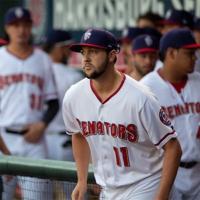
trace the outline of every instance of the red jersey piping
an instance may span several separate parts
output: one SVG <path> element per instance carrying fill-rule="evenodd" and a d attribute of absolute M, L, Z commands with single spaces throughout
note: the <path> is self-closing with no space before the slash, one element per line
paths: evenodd
<path fill-rule="evenodd" d="M 153 145 L 157 146 L 160 145 L 161 142 L 170 135 L 174 134 L 176 132 L 174 131 L 169 133 L 168 133 L 157 143 Z"/>
<path fill-rule="evenodd" d="M 119 86 L 116 90 L 116 91 L 113 92 L 108 98 L 103 101 L 100 96 L 99 96 L 92 83 L 92 80 L 90 80 L 90 85 L 93 92 L 99 101 L 103 104 L 104 104 L 108 101 L 114 96 L 116 95 L 114 94 L 117 94 L 123 85 L 125 81 L 126 77 L 123 73 L 121 73 L 123 77 L 123 78 Z"/>

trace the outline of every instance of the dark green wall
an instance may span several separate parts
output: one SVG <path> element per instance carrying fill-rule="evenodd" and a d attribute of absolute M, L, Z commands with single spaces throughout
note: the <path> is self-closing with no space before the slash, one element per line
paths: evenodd
<path fill-rule="evenodd" d="M 19 6 L 23 4 L 23 0 L 0 0 L 0 17 L 1 15 L 0 20 L 0 37 L 4 36 L 3 35 L 4 23 L 4 17 L 5 13 L 7 10 L 8 9 L 11 7 L 15 6 Z"/>

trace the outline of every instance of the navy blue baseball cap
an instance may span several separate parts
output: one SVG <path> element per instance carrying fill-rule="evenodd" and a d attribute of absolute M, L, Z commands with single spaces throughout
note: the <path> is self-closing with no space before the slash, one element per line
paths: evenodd
<path fill-rule="evenodd" d="M 7 24 L 5 25 L 9 24 L 14 23 L 20 20 L 24 20 L 29 22 L 32 23 L 32 21 L 33 21 L 29 10 L 25 8 L 19 7 L 12 7 L 14 8 L 10 8 L 6 13 L 4 19 L 4 24 Z"/>
<path fill-rule="evenodd" d="M 68 31 L 57 29 L 52 29 L 54 30 L 50 30 L 44 38 L 43 37 L 41 43 L 52 44 L 52 45 L 56 44 L 63 45 L 71 45 L 74 41 L 71 36 L 71 35 Z"/>
<path fill-rule="evenodd" d="M 200 18 L 196 18 L 194 22 L 194 30 L 200 30 Z"/>
<path fill-rule="evenodd" d="M 158 37 L 159 40 L 161 37 L 161 33 L 154 28 L 148 27 L 143 28 L 135 27 L 128 27 L 122 31 L 122 36 L 120 40 L 121 43 L 125 42 L 130 43 L 137 37 L 144 34 L 152 35 L 153 36 Z"/>
<path fill-rule="evenodd" d="M 172 30 L 163 35 L 160 41 L 159 52 L 161 56 L 162 57 L 163 57 L 168 48 L 173 48 L 177 49 L 181 48 L 188 49 L 195 49 L 200 48 L 200 44 L 197 44 L 193 35 L 191 31 L 187 28 L 179 28 Z"/>
<path fill-rule="evenodd" d="M 130 43 L 137 37 L 142 34 L 144 34 L 144 32 L 143 28 L 135 27 L 127 27 L 122 31 L 122 35 L 120 39 L 120 42 L 126 42 Z"/>
<path fill-rule="evenodd" d="M 81 39 L 80 43 L 71 45 L 70 49 L 73 51 L 78 52 L 80 52 L 83 46 L 94 47 L 102 49 L 109 50 L 107 51 L 115 50 L 118 52 L 120 51 L 120 47 L 117 40 L 113 34 L 105 30 L 101 29 L 100 29 L 90 28 L 92 29 L 88 29 L 83 35 Z"/>
<path fill-rule="evenodd" d="M 145 34 L 137 37 L 136 37 L 132 44 L 132 52 L 135 53 L 140 53 L 157 52 L 159 49 L 159 39 L 157 37 Z"/>
<path fill-rule="evenodd" d="M 194 18 L 192 14 L 184 10 L 177 10 L 173 9 L 175 10 L 168 10 L 166 14 L 165 18 L 162 22 L 162 24 L 167 25 L 173 25 L 186 26 L 190 28 L 192 28 L 194 23 Z"/>

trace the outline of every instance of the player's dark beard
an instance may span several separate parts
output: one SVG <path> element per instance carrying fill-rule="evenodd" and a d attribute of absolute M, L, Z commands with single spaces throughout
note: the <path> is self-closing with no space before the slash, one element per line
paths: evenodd
<path fill-rule="evenodd" d="M 108 65 L 108 61 L 109 63 L 108 58 L 108 56 L 105 61 L 103 62 L 105 63 L 102 63 L 101 67 L 99 67 L 101 68 L 95 71 L 91 74 L 89 75 L 84 72 L 85 76 L 89 79 L 97 79 L 98 78 L 105 72 Z"/>

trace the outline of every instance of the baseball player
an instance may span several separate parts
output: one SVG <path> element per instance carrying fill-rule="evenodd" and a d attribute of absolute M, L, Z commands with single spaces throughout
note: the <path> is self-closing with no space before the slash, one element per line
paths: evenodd
<path fill-rule="evenodd" d="M 0 134 L 0 152 L 6 155 L 10 155 L 10 152 L 5 143 L 2 137 L 1 136 Z M 0 199 L 2 199 L 3 187 L 3 183 L 1 175 L 0 177 Z"/>
<path fill-rule="evenodd" d="M 103 190 L 101 194 L 101 199 L 117 200 L 122 199 L 147 200 L 165 200 L 169 199 L 170 192 L 176 173 L 178 167 L 181 154 L 179 143 L 176 138 L 176 133 L 170 125 L 170 121 L 166 117 L 165 112 L 160 107 L 152 94 L 144 87 L 128 76 L 116 71 L 114 65 L 117 59 L 117 54 L 119 51 L 119 47 L 115 37 L 110 32 L 99 29 L 88 29 L 82 37 L 80 44 L 75 44 L 71 46 L 71 51 L 81 52 L 82 56 L 82 65 L 86 78 L 71 87 L 66 93 L 63 103 L 63 116 L 66 128 L 68 134 L 72 135 L 73 151 L 77 167 L 78 182 L 72 194 L 72 200 L 82 200 L 87 186 L 87 172 L 91 153 L 95 177 L 97 183 L 102 186 Z"/>
<path fill-rule="evenodd" d="M 174 29 L 179 28 L 187 27 L 192 29 L 193 27 L 194 21 L 193 16 L 190 12 L 183 10 L 178 10 L 174 9 L 172 10 L 168 10 L 164 19 L 162 22 L 163 26 L 162 32 L 163 34 Z"/>
<path fill-rule="evenodd" d="M 69 32 L 62 30 L 56 29 L 52 29 L 54 30 L 49 31 L 44 39 L 43 44 L 43 48 L 49 55 L 53 61 L 53 65 L 52 66 L 59 98 L 60 105 L 62 105 L 63 98 L 66 91 L 71 85 L 77 82 L 82 79 L 83 79 L 83 75 L 80 70 L 66 64 L 70 56 L 71 51 L 69 49 L 69 45 L 71 45 L 73 41 L 71 36 Z M 47 142 L 48 148 L 49 158 L 54 159 L 61 160 L 65 160 L 72 161 L 73 159 L 71 143 L 71 136 L 66 135 L 64 122 L 63 121 L 61 109 L 60 109 L 53 121 L 49 125 L 46 131 Z"/>
<path fill-rule="evenodd" d="M 10 152 L 5 143 L 2 137 L 1 136 L 0 134 L 0 152 L 1 152 L 6 155 L 10 155 Z M 3 187 L 2 177 L 0 175 L 0 199 L 2 199 Z"/>
<path fill-rule="evenodd" d="M 5 143 L 2 137 L 1 136 L 1 128 L 0 130 L 0 152 L 1 152 L 6 155 L 10 155 L 10 152 Z M 0 199 L 2 199 L 3 185 L 2 179 L 0 176 Z M 0 38 L 0 46 L 4 46 L 3 45 L 7 44 L 7 41 L 3 39 Z M 0 97 L 0 103 L 1 101 L 1 95 Z M 0 111 L 1 113 L 1 109 Z"/>
<path fill-rule="evenodd" d="M 10 152 L 7 147 L 2 137 L 1 136 L 1 128 L 0 131 L 0 151 L 5 154 L 10 155 Z M 7 42 L 7 41 L 3 39 L 0 38 L 0 47 L 8 43 Z M 0 104 L 1 102 L 1 95 L 0 97 Z M 1 106 L 0 108 L 0 114 L 1 112 Z"/>
<path fill-rule="evenodd" d="M 132 61 L 134 69 L 136 69 L 129 75 L 136 80 L 139 80 L 144 76 L 153 70 L 155 66 L 156 62 L 158 58 L 158 53 L 159 41 L 157 37 L 152 36 L 145 34 L 146 35 L 137 36 L 132 44 Z"/>
<path fill-rule="evenodd" d="M 34 49 L 30 44 L 31 31 L 32 25 L 32 20 L 29 10 L 19 7 L 14 7 L 7 11 L 4 19 L 5 25 L 5 30 L 9 38 L 9 42 L 8 45 L 0 48 L 0 80 L 1 102 L 0 125 L 2 129 L 2 137 L 13 155 L 17 155 L 35 158 L 46 158 L 46 150 L 44 138 L 44 130 L 57 113 L 58 109 L 58 103 L 56 91 L 51 68 L 51 62 L 48 56 L 42 51 L 38 49 Z M 30 197 L 34 199 L 39 199 L 39 195 L 44 200 L 49 194 L 45 192 L 46 183 L 40 183 L 38 179 L 36 183 L 30 178 L 24 178 L 24 184 L 31 189 L 31 191 L 25 190 L 23 192 L 23 198 L 27 199 Z M 5 187 L 5 199 L 12 199 L 14 187 L 10 187 L 8 182 Z M 37 189 L 42 193 L 36 193 Z"/>
<path fill-rule="evenodd" d="M 195 49 L 200 48 L 200 44 L 197 44 L 191 32 L 187 29 L 175 29 L 164 35 L 160 43 L 160 55 L 165 65 L 160 70 L 152 72 L 143 78 L 141 82 L 149 86 L 156 95 L 159 101 L 169 117 L 172 121 L 172 124 L 175 128 L 178 134 L 178 136 L 183 152 L 179 168 L 175 182 L 175 191 L 174 200 L 196 200 L 200 199 L 200 140 L 200 76 L 198 72 L 191 73 L 194 71 L 195 55 Z"/>
<path fill-rule="evenodd" d="M 200 18 L 196 18 L 195 21 L 193 29 L 193 33 L 196 41 L 199 45 L 200 43 Z M 196 61 L 195 66 L 195 70 L 199 72 L 200 72 L 200 51 L 196 51 L 197 60 Z"/>

